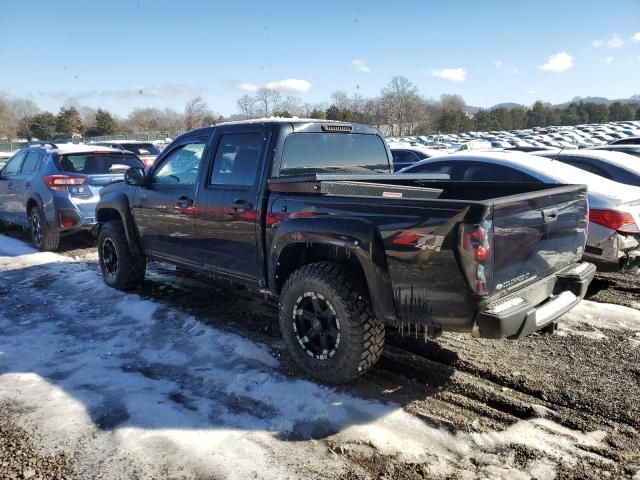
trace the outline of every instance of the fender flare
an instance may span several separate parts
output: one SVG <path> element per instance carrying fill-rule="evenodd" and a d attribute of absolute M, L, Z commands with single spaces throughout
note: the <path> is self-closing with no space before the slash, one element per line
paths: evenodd
<path fill-rule="evenodd" d="M 98 223 L 97 231 L 99 232 L 101 224 L 108 220 L 100 213 L 106 210 L 115 210 L 119 215 L 123 224 L 129 248 L 132 254 L 137 255 L 142 255 L 143 251 L 130 208 L 129 199 L 126 194 L 119 192 L 115 192 L 102 197 L 96 206 L 96 219 Z"/>
<path fill-rule="evenodd" d="M 267 275 L 270 288 L 275 294 L 277 282 L 276 273 L 281 254 L 287 247 L 298 244 L 312 244 L 342 248 L 356 259 L 362 268 L 374 311 L 379 318 L 389 324 L 397 324 L 397 319 L 392 287 L 383 244 L 379 231 L 373 223 L 363 220 L 348 218 L 322 216 L 290 219 L 282 223 L 277 229 L 273 237 L 267 257 Z"/>

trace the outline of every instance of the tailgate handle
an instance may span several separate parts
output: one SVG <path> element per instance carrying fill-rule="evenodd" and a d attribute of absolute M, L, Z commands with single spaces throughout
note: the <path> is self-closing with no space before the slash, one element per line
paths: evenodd
<path fill-rule="evenodd" d="M 543 220 L 546 223 L 550 223 L 556 221 L 558 218 L 558 209 L 556 208 L 552 208 L 548 209 L 542 210 L 542 214 Z"/>

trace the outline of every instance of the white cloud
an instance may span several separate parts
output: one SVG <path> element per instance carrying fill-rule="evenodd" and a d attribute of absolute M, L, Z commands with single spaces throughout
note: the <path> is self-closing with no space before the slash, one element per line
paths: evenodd
<path fill-rule="evenodd" d="M 351 63 L 351 64 L 356 71 L 365 73 L 369 73 L 371 70 L 364 60 L 360 59 L 354 59 Z"/>
<path fill-rule="evenodd" d="M 573 64 L 573 58 L 566 52 L 559 52 L 549 57 L 548 62 L 538 67 L 542 70 L 556 72 L 562 72 L 572 68 Z"/>
<path fill-rule="evenodd" d="M 450 81 L 455 82 L 464 82 L 466 78 L 467 73 L 465 69 L 460 67 L 458 68 L 449 68 L 432 70 L 430 75 L 437 77 Z"/>
<path fill-rule="evenodd" d="M 499 69 L 502 67 L 503 63 L 503 61 L 498 59 L 494 61 L 494 65 Z"/>
<path fill-rule="evenodd" d="M 308 92 L 311 88 L 312 84 L 306 80 L 302 79 L 285 79 L 283 80 L 275 81 L 260 85 L 246 82 L 241 82 L 235 85 L 235 89 L 246 92 L 254 93 L 259 89 L 265 87 L 272 90 L 287 94 L 299 94 Z"/>
<path fill-rule="evenodd" d="M 125 88 L 119 89 L 105 89 L 101 90 L 97 89 L 76 92 L 58 91 L 40 91 L 36 92 L 38 96 L 46 97 L 56 99 L 64 98 L 68 96 L 72 96 L 78 99 L 93 98 L 105 98 L 128 99 L 136 97 L 152 97 L 156 98 L 169 97 L 189 96 L 198 95 L 208 91 L 208 87 L 204 85 L 172 84 L 159 84 Z"/>
<path fill-rule="evenodd" d="M 532 95 L 537 93 L 536 90 L 530 89 L 532 90 L 529 90 L 525 93 Z"/>
<path fill-rule="evenodd" d="M 634 34 L 632 38 L 634 42 L 640 42 L 640 32 L 638 32 Z"/>
<path fill-rule="evenodd" d="M 610 56 L 605 58 L 606 63 L 609 63 L 610 64 L 614 62 L 615 58 L 612 56 Z"/>
<path fill-rule="evenodd" d="M 592 42 L 592 46 L 596 48 L 600 47 L 605 46 L 609 48 L 614 49 L 622 47 L 625 43 L 624 39 L 617 34 L 612 34 L 607 40 L 603 40 L 599 39 Z"/>

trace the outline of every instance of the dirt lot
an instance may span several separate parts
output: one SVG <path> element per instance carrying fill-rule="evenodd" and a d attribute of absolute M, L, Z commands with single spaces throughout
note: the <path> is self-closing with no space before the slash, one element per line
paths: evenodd
<path fill-rule="evenodd" d="M 50 265 L 48 257 L 19 267 L 11 258 L 0 273 L 0 314 L 7 318 L 0 342 L 0 373 L 9 380 L 1 385 L 0 406 L 0 478 L 82 478 L 99 473 L 104 478 L 145 478 L 156 475 L 169 478 L 376 478 L 399 479 L 436 478 L 640 478 L 640 315 L 635 310 L 587 302 L 568 315 L 556 335 L 536 335 L 517 341 L 489 341 L 449 333 L 431 342 L 412 332 L 403 336 L 389 329 L 385 353 L 373 371 L 351 385 L 335 390 L 305 382 L 288 358 L 278 332 L 275 306 L 234 287 L 209 283 L 161 264 L 151 264 L 145 285 L 121 301 L 97 282 L 96 256 L 89 239 L 63 243 L 68 266 Z M 183 324 L 174 333 L 175 344 L 168 345 L 155 334 L 145 339 L 162 351 L 162 361 L 151 359 L 142 341 L 120 356 L 132 359 L 118 370 L 144 379 L 150 400 L 163 381 L 182 385 L 169 388 L 168 399 L 181 407 L 164 429 L 186 429 L 207 402 L 220 401 L 226 412 L 245 415 L 221 422 L 210 413 L 205 416 L 202 435 L 225 428 L 245 431 L 233 441 L 245 442 L 249 431 L 264 453 L 248 473 L 233 464 L 244 465 L 221 441 L 216 448 L 228 458 L 227 469 L 210 462 L 188 462 L 176 454 L 168 460 L 138 450 L 120 437 L 142 416 L 127 401 L 124 409 L 112 396 L 105 411 L 92 396 L 113 386 L 84 378 L 83 382 L 67 383 L 67 367 L 47 368 L 49 358 L 38 361 L 16 360 L 4 369 L 1 352 L 13 352 L 33 334 L 47 334 L 70 350 L 69 338 L 86 340 L 99 356 L 101 342 L 116 348 L 115 332 L 98 323 L 87 338 L 52 318 L 63 312 L 64 276 L 86 280 L 96 296 L 71 304 L 85 320 L 119 309 L 136 309 L 140 300 L 154 306 L 150 320 L 159 323 L 187 316 L 196 320 L 188 329 L 224 335 L 235 333 L 268 352 L 277 363 L 246 352 L 247 345 L 234 348 L 240 362 L 257 358 L 264 364 L 237 371 L 233 379 L 216 370 L 201 378 L 191 371 L 208 368 L 200 356 L 182 349 Z M 314 412 L 274 413 L 283 406 L 258 394 L 251 383 L 242 384 L 242 396 L 228 385 L 249 374 L 268 376 L 284 391 L 301 387 L 323 401 Z M 50 386 L 73 395 L 91 413 L 89 441 L 43 418 L 52 412 L 40 404 L 39 395 L 51 396 Z M 640 308 L 640 280 L 605 273 L 597 276 L 589 295 L 591 300 Z M 323 417 L 323 409 L 337 402 L 345 404 L 344 418 Z M 228 383 L 213 395 L 204 392 L 203 378 Z M 142 432 L 161 430 L 153 419 L 135 424 Z M 54 304 L 53 315 L 35 320 L 43 308 L 40 300 Z M 191 355 L 189 367 L 169 361 L 177 353 Z M 24 355 L 38 357 L 37 340 L 23 347 Z M 35 373 L 49 382 L 41 385 L 20 375 Z M 165 439 L 179 444 L 175 433 Z M 24 329 L 14 323 L 24 317 Z M 60 408 L 72 408 L 60 399 Z"/>

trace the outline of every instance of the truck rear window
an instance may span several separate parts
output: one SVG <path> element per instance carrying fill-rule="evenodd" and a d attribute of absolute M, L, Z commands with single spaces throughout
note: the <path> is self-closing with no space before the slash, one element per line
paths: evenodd
<path fill-rule="evenodd" d="M 93 175 L 117 173 L 121 173 L 131 167 L 145 168 L 142 163 L 135 155 L 104 153 L 80 153 L 78 154 L 66 154 L 58 157 L 56 163 L 59 169 L 64 172 L 75 173 L 80 173 L 88 175 Z"/>
<path fill-rule="evenodd" d="M 333 133 L 295 133 L 288 136 L 285 142 L 281 166 L 279 175 L 295 175 L 311 173 L 390 173 L 391 170 L 386 148 L 382 139 L 376 135 Z"/>

